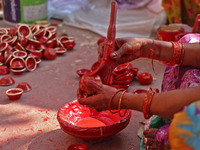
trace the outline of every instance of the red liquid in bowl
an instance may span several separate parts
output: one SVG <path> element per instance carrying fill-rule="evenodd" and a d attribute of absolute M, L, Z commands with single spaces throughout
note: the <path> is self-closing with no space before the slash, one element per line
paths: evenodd
<path fill-rule="evenodd" d="M 58 112 L 57 117 L 58 120 L 62 130 L 67 133 L 76 137 L 78 137 L 87 140 L 95 140 L 104 139 L 117 133 L 124 129 L 128 124 L 130 120 L 131 114 L 131 110 L 128 110 L 125 116 L 120 118 L 119 114 L 112 114 L 108 111 L 106 111 L 98 112 L 83 105 L 80 105 L 77 100 L 75 100 L 66 104 L 60 108 Z M 88 124 L 90 121 L 91 125 L 89 126 Z M 88 121 L 87 125 L 86 121 Z"/>
<path fill-rule="evenodd" d="M 76 123 L 76 126 L 83 127 L 99 127 L 106 126 L 106 124 L 99 120 L 91 117 L 87 117 L 82 119 Z"/>

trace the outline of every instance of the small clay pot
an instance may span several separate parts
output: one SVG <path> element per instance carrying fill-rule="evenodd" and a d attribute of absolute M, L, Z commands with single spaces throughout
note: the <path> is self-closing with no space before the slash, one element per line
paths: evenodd
<path fill-rule="evenodd" d="M 37 40 L 41 43 L 44 43 L 48 41 L 48 37 L 44 36 L 42 36 Z"/>
<path fill-rule="evenodd" d="M 23 36 L 21 36 L 20 38 L 19 36 L 20 42 L 20 44 L 24 47 L 27 45 L 28 41 L 27 37 Z"/>
<path fill-rule="evenodd" d="M 31 44 L 28 44 L 25 48 L 26 50 L 30 52 L 31 51 L 36 50 L 35 46 Z"/>
<path fill-rule="evenodd" d="M 68 146 L 67 150 L 87 150 L 87 145 L 83 143 L 77 143 L 73 144 L 70 144 L 72 145 Z"/>
<path fill-rule="evenodd" d="M 56 59 L 57 56 L 56 51 L 55 49 L 51 48 L 46 48 L 44 51 L 44 57 L 47 59 L 51 60 Z"/>
<path fill-rule="evenodd" d="M 51 31 L 49 32 L 55 33 L 56 31 L 56 27 L 54 26 L 48 26 L 50 27 L 46 27 L 46 30 Z"/>
<path fill-rule="evenodd" d="M 10 62 L 10 68 L 15 69 L 21 69 L 25 67 L 25 63 L 23 58 L 19 57 L 15 57 L 17 58 L 13 58 Z"/>
<path fill-rule="evenodd" d="M 61 42 L 67 50 L 72 50 L 74 48 L 75 44 L 75 40 L 71 40 L 73 39 L 69 40 L 66 41 L 62 42 Z"/>
<path fill-rule="evenodd" d="M 42 54 L 43 50 L 41 49 L 39 50 L 31 51 L 29 54 L 29 56 L 34 56 L 40 58 L 44 57 L 43 56 L 43 52 Z"/>
<path fill-rule="evenodd" d="M 65 48 L 61 47 L 58 47 L 54 48 L 56 51 L 57 55 L 63 55 L 67 50 Z"/>
<path fill-rule="evenodd" d="M 8 34 L 8 33 L 7 29 L 3 28 L 1 28 L 0 31 L 0 35 Z"/>
<path fill-rule="evenodd" d="M 10 68 L 10 71 L 15 75 L 20 75 L 24 73 L 26 69 L 27 68 L 18 69 Z"/>
<path fill-rule="evenodd" d="M 98 68 L 99 64 L 100 66 L 100 61 L 99 63 L 98 61 L 96 62 L 91 66 L 91 70 L 93 71 Z"/>
<path fill-rule="evenodd" d="M 4 42 L 0 43 L 0 52 L 4 52 L 7 48 L 8 47 L 8 43 L 7 42 Z"/>
<path fill-rule="evenodd" d="M 5 35 L 1 35 L 1 36 L 0 39 L 1 37 L 1 42 L 3 42 L 7 39 L 11 37 L 10 35 L 4 34 Z"/>
<path fill-rule="evenodd" d="M 34 36 L 37 38 L 39 38 L 45 35 L 45 31 L 46 33 L 45 29 L 39 29 L 38 31 L 34 33 Z"/>
<path fill-rule="evenodd" d="M 38 41 L 33 39 L 28 39 L 29 43 L 35 47 L 39 47 L 39 45 L 42 44 Z"/>
<path fill-rule="evenodd" d="M 14 79 L 10 76 L 4 76 L 6 77 L 2 77 L 0 81 L 0 85 L 3 86 L 7 86 L 11 85 L 15 83 Z"/>
<path fill-rule="evenodd" d="M 120 74 L 126 71 L 126 70 L 130 69 L 131 66 L 132 68 L 132 64 L 130 63 L 123 63 L 125 64 L 121 64 L 118 66 L 113 70 L 113 74 Z"/>
<path fill-rule="evenodd" d="M 91 70 L 87 69 L 80 69 L 75 72 L 80 76 L 80 77 L 87 73 L 91 72 Z"/>
<path fill-rule="evenodd" d="M 30 38 L 32 36 L 32 32 L 29 26 L 24 24 L 20 24 L 22 25 L 19 25 L 18 30 L 18 36 L 20 37 L 25 36 L 23 37 Z"/>
<path fill-rule="evenodd" d="M 21 96 L 23 92 L 23 90 L 19 88 L 10 88 L 12 89 L 8 89 L 6 92 L 7 97 L 8 96 L 10 100 L 15 100 L 20 99 Z"/>
<path fill-rule="evenodd" d="M 9 73 L 10 73 L 10 71 L 7 66 L 3 65 L 1 65 L 0 68 L 0 75 L 5 75 Z"/>
<path fill-rule="evenodd" d="M 32 89 L 30 85 L 26 82 L 22 82 L 18 84 L 16 88 L 19 88 L 23 90 L 23 92 L 27 92 L 31 90 Z"/>
<path fill-rule="evenodd" d="M 18 51 L 26 51 L 24 47 L 18 42 L 16 45 L 15 50 Z"/>
<path fill-rule="evenodd" d="M 27 52 L 23 51 L 14 51 L 12 54 L 14 58 L 23 58 L 23 59 L 27 57 Z"/>
<path fill-rule="evenodd" d="M 53 39 L 46 42 L 46 47 L 53 48 L 55 45 L 55 39 Z"/>
<path fill-rule="evenodd" d="M 37 65 L 36 61 L 34 57 L 28 56 L 30 57 L 27 57 L 25 61 L 25 65 L 28 71 L 34 71 L 36 69 Z"/>

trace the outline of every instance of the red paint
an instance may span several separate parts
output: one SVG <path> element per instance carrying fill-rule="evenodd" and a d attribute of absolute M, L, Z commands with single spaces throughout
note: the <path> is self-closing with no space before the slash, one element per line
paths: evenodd
<path fill-rule="evenodd" d="M 10 89 L 6 91 L 6 95 L 8 96 L 10 100 L 16 100 L 20 98 L 23 92 L 23 90 L 19 88 L 13 88 L 11 89 Z"/>
<path fill-rule="evenodd" d="M 80 119 L 76 124 L 76 126 L 83 127 L 99 127 L 106 126 L 105 123 L 104 123 L 101 121 L 97 119 L 90 117 L 85 117 L 87 118 Z"/>
<path fill-rule="evenodd" d="M 42 130 L 38 130 L 38 132 L 42 132 Z"/>
<path fill-rule="evenodd" d="M 7 128 L 4 128 L 3 131 L 5 132 Z"/>
<path fill-rule="evenodd" d="M 128 124 L 130 120 L 131 115 L 131 111 L 129 109 L 125 116 L 121 118 L 118 114 L 112 114 L 108 111 L 106 111 L 98 112 L 83 105 L 80 105 L 77 100 L 75 100 L 66 104 L 62 107 L 59 110 L 57 114 L 57 118 L 62 130 L 71 135 L 84 139 L 90 139 L 92 140 L 103 139 L 107 137 L 111 136 L 119 132 L 125 128 Z M 80 127 L 76 126 L 77 122 L 78 122 L 82 119 L 87 118 L 87 117 L 91 117 L 96 119 L 104 123 L 107 126 L 99 127 Z"/>
<path fill-rule="evenodd" d="M 49 121 L 47 120 L 51 118 L 47 117 L 42 120 L 44 121 Z"/>
<path fill-rule="evenodd" d="M 51 139 L 47 139 L 48 141 L 53 142 L 53 140 Z"/>
<path fill-rule="evenodd" d="M 148 85 L 152 83 L 153 79 L 152 75 L 150 73 L 144 72 L 142 73 L 141 73 L 137 75 L 138 79 L 139 82 L 143 85 Z"/>
<path fill-rule="evenodd" d="M 87 150 L 87 145 L 86 145 L 82 143 L 76 143 L 74 144 L 70 144 L 72 145 L 68 146 L 67 150 Z"/>

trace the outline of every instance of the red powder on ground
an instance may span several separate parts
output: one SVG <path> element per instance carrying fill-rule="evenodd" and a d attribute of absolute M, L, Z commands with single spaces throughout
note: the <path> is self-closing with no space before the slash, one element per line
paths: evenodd
<path fill-rule="evenodd" d="M 53 140 L 51 139 L 47 139 L 48 141 L 53 142 Z"/>
<path fill-rule="evenodd" d="M 81 119 L 80 121 L 76 123 L 76 126 L 83 127 L 97 127 L 106 126 L 105 123 L 104 123 L 101 121 L 94 118 L 88 117 Z"/>

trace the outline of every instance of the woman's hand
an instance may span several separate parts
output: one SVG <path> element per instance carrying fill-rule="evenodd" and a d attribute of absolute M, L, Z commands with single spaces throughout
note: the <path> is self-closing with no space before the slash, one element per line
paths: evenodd
<path fill-rule="evenodd" d="M 150 39 L 140 38 L 117 38 L 115 41 L 115 45 L 116 51 L 110 54 L 110 57 L 115 60 L 120 61 L 122 63 L 129 62 L 140 57 L 146 56 L 145 55 L 145 51 L 144 47 L 147 42 Z M 103 47 L 104 43 L 100 43 L 98 51 L 99 57 L 100 59 L 103 55 Z"/>
<path fill-rule="evenodd" d="M 113 88 L 113 87 L 102 84 L 100 84 L 94 81 L 90 80 L 88 80 L 87 85 L 87 87 L 93 90 L 94 90 L 95 95 L 87 97 L 88 98 L 81 98 L 78 100 L 80 104 L 84 105 L 88 105 L 86 106 L 96 109 L 97 111 L 101 111 L 108 110 L 108 108 L 109 102 L 113 94 L 116 93 L 117 89 Z M 112 108 L 113 109 L 117 108 L 117 104 L 116 106 L 114 102 L 115 101 L 113 98 L 112 105 L 111 104 Z"/>

